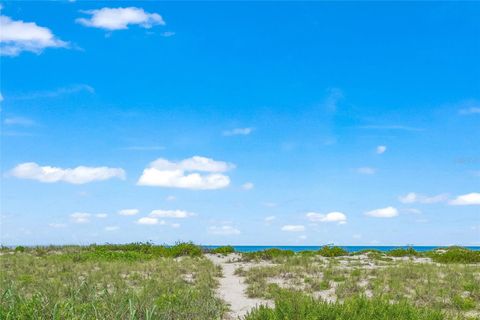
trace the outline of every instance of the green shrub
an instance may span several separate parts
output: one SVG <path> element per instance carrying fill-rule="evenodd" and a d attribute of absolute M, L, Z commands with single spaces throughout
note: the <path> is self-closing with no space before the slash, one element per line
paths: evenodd
<path fill-rule="evenodd" d="M 402 302 L 393 304 L 387 300 L 383 300 L 378 298 L 369 300 L 364 297 L 357 297 L 346 300 L 342 303 L 329 303 L 321 300 L 317 300 L 301 293 L 292 291 L 283 291 L 275 298 L 275 307 L 271 308 L 260 306 L 245 316 L 244 320 L 312 320 L 316 319 L 327 320 L 431 320 L 441 320 L 445 319 L 444 315 L 438 311 L 417 308 L 406 302 Z"/>
<path fill-rule="evenodd" d="M 333 246 L 325 246 L 323 247 L 317 251 L 318 254 L 325 257 L 335 257 L 344 256 L 348 255 L 348 252 L 342 248 L 341 247 Z"/>
<path fill-rule="evenodd" d="M 230 254 L 235 252 L 235 250 L 233 246 L 221 246 L 209 251 L 212 253 L 217 254 L 221 254 L 225 255 Z"/>
<path fill-rule="evenodd" d="M 194 257 L 201 256 L 203 252 L 201 247 L 196 245 L 191 242 L 179 242 L 174 245 L 175 246 L 168 247 L 167 254 L 169 256 L 176 257 L 183 256 L 187 256 Z"/>
<path fill-rule="evenodd" d="M 396 257 L 406 257 L 419 256 L 419 254 L 416 250 L 411 247 L 407 247 L 409 248 L 399 248 L 391 250 L 387 253 L 389 256 Z"/>
<path fill-rule="evenodd" d="M 260 259 L 267 260 L 271 260 L 275 258 L 279 258 L 293 256 L 295 255 L 294 251 L 290 250 L 284 250 L 276 248 L 271 248 L 263 250 L 254 252 L 243 253 L 243 258 L 246 260 Z"/>
<path fill-rule="evenodd" d="M 23 246 L 18 246 L 16 247 L 15 247 L 14 251 L 17 252 L 21 252 L 21 253 L 25 252 L 25 247 Z"/>
<path fill-rule="evenodd" d="M 427 254 L 433 261 L 441 263 L 480 263 L 480 251 L 475 251 L 460 247 L 451 247 L 446 249 L 436 250 Z"/>

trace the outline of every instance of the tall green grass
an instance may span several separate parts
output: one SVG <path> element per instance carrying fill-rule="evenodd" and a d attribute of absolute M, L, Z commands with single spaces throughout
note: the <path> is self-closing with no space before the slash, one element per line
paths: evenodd
<path fill-rule="evenodd" d="M 65 250 L 69 253 L 63 253 L 59 247 L 46 249 L 47 253 L 29 248 L 24 251 L 0 256 L 1 269 L 0 276 L 0 319 L 168 319 L 193 319 L 197 320 L 214 319 L 221 319 L 226 309 L 225 304 L 215 296 L 216 278 L 220 275 L 219 270 L 207 259 L 197 256 L 202 253 L 188 243 L 161 249 L 142 244 L 119 246 L 92 246 L 85 248 L 72 247 Z M 173 259 L 182 255 L 183 259 Z"/>
<path fill-rule="evenodd" d="M 391 303 L 389 301 L 381 299 L 374 299 L 370 300 L 363 297 L 357 297 L 346 300 L 344 303 L 328 303 L 294 291 L 283 291 L 275 298 L 275 307 L 273 308 L 262 306 L 249 313 L 244 320 L 353 320 L 442 320 L 447 318 L 440 312 L 421 308 L 417 308 L 407 302 Z"/>

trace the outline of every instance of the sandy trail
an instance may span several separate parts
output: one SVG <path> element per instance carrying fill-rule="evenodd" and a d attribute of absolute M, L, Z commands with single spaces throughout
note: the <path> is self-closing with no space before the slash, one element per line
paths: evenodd
<path fill-rule="evenodd" d="M 260 299 L 249 298 L 246 293 L 247 286 L 244 282 L 243 278 L 234 274 L 235 270 L 239 267 L 247 269 L 252 266 L 251 264 L 240 262 L 236 262 L 230 263 L 229 261 L 236 256 L 232 255 L 224 256 L 216 255 L 207 255 L 208 257 L 213 263 L 222 267 L 223 277 L 219 279 L 219 287 L 217 290 L 217 295 L 227 303 L 230 305 L 230 311 L 224 319 L 240 319 L 247 314 L 248 311 L 259 305 L 267 305 L 271 306 L 274 304 L 270 301 Z"/>

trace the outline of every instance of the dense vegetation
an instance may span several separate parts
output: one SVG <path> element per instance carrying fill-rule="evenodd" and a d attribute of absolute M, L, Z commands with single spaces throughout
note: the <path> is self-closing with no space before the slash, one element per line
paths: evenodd
<path fill-rule="evenodd" d="M 147 244 L 112 245 L 80 247 L 63 247 L 25 248 L 12 253 L 2 252 L 0 280 L 0 319 L 221 319 L 226 309 L 225 304 L 215 296 L 216 278 L 222 274 L 209 260 L 201 258 L 202 253 L 201 248 L 190 243 L 180 243 L 170 247 Z M 173 259 L 182 255 L 182 259 Z"/>
<path fill-rule="evenodd" d="M 221 270 L 203 257 L 205 253 L 224 255 L 236 252 L 233 246 L 225 246 L 209 249 L 190 243 L 178 243 L 172 246 L 143 243 L 117 245 L 63 246 L 0 248 L 0 319 L 222 319 L 228 307 L 215 294 L 217 278 L 221 276 Z M 339 247 L 327 246 L 315 251 L 296 252 L 273 248 L 255 252 L 238 254 L 241 260 L 255 266 L 248 269 L 238 269 L 236 274 L 246 278 L 248 296 L 275 299 L 276 308 L 259 308 L 247 316 L 248 320 L 267 319 L 369 319 L 467 319 L 469 314 L 474 318 L 480 315 L 480 252 L 458 247 L 441 248 L 427 252 L 418 252 L 411 248 L 401 248 L 386 252 L 372 250 L 350 253 Z M 267 260 L 268 264 L 255 264 L 260 260 Z M 436 263 L 420 263 L 414 259 L 423 261 Z"/>
<path fill-rule="evenodd" d="M 445 319 L 441 312 L 421 308 L 417 308 L 405 301 L 393 304 L 384 299 L 375 299 L 369 300 L 363 297 L 358 297 L 346 300 L 344 303 L 328 303 L 303 294 L 299 292 L 287 291 L 283 291 L 275 296 L 275 308 L 269 308 L 262 306 L 252 311 L 246 318 L 246 320 L 315 320 L 319 319 L 324 320 L 412 320 L 440 320 Z"/>

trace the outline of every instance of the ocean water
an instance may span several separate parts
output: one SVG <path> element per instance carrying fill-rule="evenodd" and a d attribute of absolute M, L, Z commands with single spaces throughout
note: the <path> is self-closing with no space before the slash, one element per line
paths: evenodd
<path fill-rule="evenodd" d="M 235 250 L 238 252 L 252 252 L 259 251 L 272 248 L 276 248 L 284 250 L 291 250 L 295 252 L 310 250 L 310 251 L 317 250 L 324 246 L 234 246 Z M 367 249 L 373 249 L 385 252 L 388 251 L 399 248 L 408 248 L 409 246 L 338 246 L 349 252 L 354 252 Z M 419 252 L 432 250 L 433 249 L 444 247 L 445 246 L 411 246 L 414 249 Z M 472 250 L 480 250 L 480 246 L 466 246 L 465 248 Z M 219 247 L 218 245 L 207 245 L 202 247 L 213 249 Z"/>

